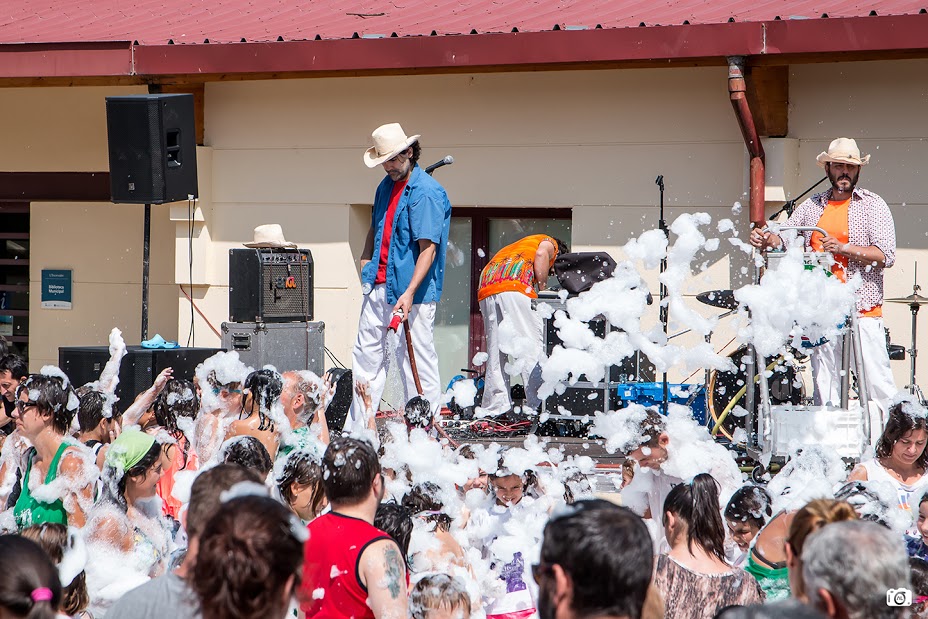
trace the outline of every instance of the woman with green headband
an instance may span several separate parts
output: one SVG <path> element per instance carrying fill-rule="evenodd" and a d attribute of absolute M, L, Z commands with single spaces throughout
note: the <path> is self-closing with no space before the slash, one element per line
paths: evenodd
<path fill-rule="evenodd" d="M 25 454 L 19 473 L 21 481 L 18 495 L 10 497 L 17 525 L 21 530 L 26 527 L 47 522 L 82 527 L 86 521 L 86 514 L 93 502 L 93 492 L 98 472 L 92 457 L 87 457 L 81 446 L 67 436 L 78 405 L 78 400 L 64 375 L 55 368 L 44 373 L 30 375 L 17 389 L 17 398 L 14 416 L 17 430 L 32 446 Z"/>
<path fill-rule="evenodd" d="M 100 500 L 93 510 L 89 524 L 91 556 L 96 552 L 105 554 L 114 550 L 127 555 L 126 569 L 149 577 L 159 576 L 163 571 L 169 549 L 170 533 L 162 515 L 161 501 L 155 491 L 162 472 L 161 446 L 152 435 L 133 429 L 124 431 L 111 445 L 107 453 L 103 474 L 103 488 Z M 98 590 L 109 583 L 97 581 L 89 583 L 91 589 Z M 101 557 L 97 560 L 112 561 L 112 557 Z M 94 575 L 88 570 L 88 581 L 93 580 Z"/>

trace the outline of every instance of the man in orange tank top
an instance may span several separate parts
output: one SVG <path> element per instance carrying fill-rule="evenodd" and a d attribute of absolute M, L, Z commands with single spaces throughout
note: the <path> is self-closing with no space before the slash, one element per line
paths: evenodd
<path fill-rule="evenodd" d="M 512 409 L 509 374 L 505 368 L 510 352 L 523 366 L 510 369 L 512 373 L 521 372 L 525 386 L 527 407 L 537 410 L 540 404 L 537 393 L 541 383 L 540 365 L 531 361 L 541 355 L 543 320 L 532 308 L 532 299 L 538 296 L 536 290 L 544 290 L 556 256 L 568 251 L 564 242 L 544 234 L 537 234 L 520 239 L 497 252 L 482 271 L 478 291 L 478 301 L 486 332 L 488 358 L 485 370 L 485 386 L 481 406 L 494 415 L 500 415 Z"/>
<path fill-rule="evenodd" d="M 828 149 L 817 157 L 818 164 L 825 169 L 832 186 L 829 190 L 815 195 L 801 204 L 786 222 L 785 226 L 819 226 L 829 234 L 805 233 L 806 245 L 818 252 L 830 252 L 836 259 L 831 271 L 844 281 L 859 275 L 862 283 L 857 292 L 857 310 L 865 372 L 870 388 L 870 397 L 885 413 L 889 401 L 897 392 L 890 367 L 882 317 L 883 291 L 883 271 L 894 264 L 896 247 L 895 230 L 892 215 L 885 201 L 876 194 L 857 186 L 861 168 L 869 162 L 870 155 L 862 157 L 854 139 L 839 138 L 831 142 Z M 811 356 L 814 386 L 813 397 L 817 405 L 840 403 L 842 346 L 840 340 L 835 339 L 813 349 Z M 750 242 L 756 247 L 780 248 L 783 244 L 782 238 L 764 229 L 755 228 L 751 233 Z"/>

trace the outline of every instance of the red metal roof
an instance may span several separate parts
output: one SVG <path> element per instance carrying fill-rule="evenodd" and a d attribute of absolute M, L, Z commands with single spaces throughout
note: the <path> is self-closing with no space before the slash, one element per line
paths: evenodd
<path fill-rule="evenodd" d="M 138 41 L 141 45 L 222 43 L 257 42 L 429 35 L 499 33 L 602 28 L 606 29 L 645 26 L 786 20 L 856 17 L 917 14 L 928 8 L 928 0 L 885 0 L 881 2 L 859 3 L 847 0 L 785 2 L 781 0 L 387 0 L 3 0 L 0 4 L 0 43 L 63 43 L 117 41 Z"/>

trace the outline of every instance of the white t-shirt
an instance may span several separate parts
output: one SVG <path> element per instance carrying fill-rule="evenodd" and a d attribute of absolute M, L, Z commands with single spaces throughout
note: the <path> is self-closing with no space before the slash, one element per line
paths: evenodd
<path fill-rule="evenodd" d="M 681 483 L 681 479 L 665 473 L 661 470 L 646 468 L 637 470 L 632 481 L 621 493 L 623 504 L 642 516 L 650 509 L 651 521 L 646 523 L 652 536 L 655 555 L 669 552 L 670 548 L 665 536 L 663 524 L 663 505 L 672 488 Z"/>
<path fill-rule="evenodd" d="M 502 596 L 487 600 L 486 613 L 488 617 L 523 611 L 534 611 L 537 591 L 531 573 L 531 567 L 526 555 L 527 548 L 523 551 L 507 552 L 513 540 L 508 539 L 512 534 L 505 525 L 514 518 L 517 523 L 522 507 L 521 503 L 508 508 L 494 504 L 487 512 L 490 521 L 488 529 L 489 533 L 484 539 L 484 547 L 488 556 L 495 565 L 505 585 L 505 591 Z M 522 501 L 532 501 L 528 497 Z"/>
<path fill-rule="evenodd" d="M 916 525 L 917 520 L 916 516 L 921 497 L 928 489 L 928 473 L 924 474 L 914 484 L 905 484 L 893 476 L 881 465 L 877 459 L 875 458 L 860 463 L 867 472 L 868 481 L 873 481 L 889 483 L 896 490 L 899 500 L 898 507 L 906 513 L 909 524 L 906 530 L 906 534 L 915 537 L 921 536 Z"/>

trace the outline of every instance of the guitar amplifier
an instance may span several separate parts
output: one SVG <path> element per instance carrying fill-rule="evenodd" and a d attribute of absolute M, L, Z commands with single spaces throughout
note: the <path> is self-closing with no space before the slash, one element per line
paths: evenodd
<path fill-rule="evenodd" d="M 229 300 L 230 322 L 254 322 L 263 323 L 312 321 L 314 289 L 313 282 L 313 259 L 309 249 L 231 249 L 229 256 Z"/>

